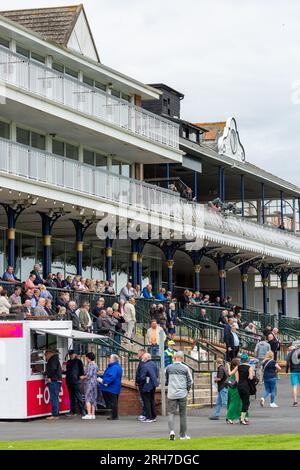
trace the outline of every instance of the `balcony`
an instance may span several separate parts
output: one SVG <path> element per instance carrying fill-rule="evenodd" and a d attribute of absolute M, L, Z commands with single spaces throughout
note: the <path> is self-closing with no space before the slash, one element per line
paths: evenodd
<path fill-rule="evenodd" d="M 203 220 L 205 231 L 205 238 L 214 243 L 223 243 L 226 245 L 235 247 L 249 252 L 258 253 L 272 257 L 278 257 L 285 260 L 300 263 L 300 238 L 294 234 L 250 221 L 238 216 L 224 215 L 207 207 L 204 208 L 204 212 L 199 210 L 199 203 L 196 210 L 197 214 L 195 218 Z"/>
<path fill-rule="evenodd" d="M 257 224 L 238 216 L 224 215 L 211 209 L 207 206 L 188 201 L 180 197 L 178 193 L 160 187 L 112 173 L 102 169 L 61 157 L 4 139 L 0 139 L 0 175 L 4 175 L 5 179 L 2 184 L 4 188 L 15 190 L 16 186 L 9 177 L 32 183 L 36 182 L 42 187 L 41 192 L 43 197 L 46 187 L 56 190 L 54 198 L 58 201 L 65 201 L 65 194 L 63 190 L 70 191 L 80 196 L 81 200 L 80 204 L 84 205 L 83 196 L 91 196 L 96 200 L 133 209 L 138 213 L 142 211 L 150 215 L 159 216 L 163 227 L 172 227 L 177 230 L 182 229 L 184 233 L 192 229 L 196 237 L 203 238 L 215 245 L 232 247 L 248 253 L 251 252 L 293 262 L 300 263 L 300 238 L 294 234 L 274 228 Z M 32 187 L 25 190 L 33 194 L 40 195 Z M 172 221 L 176 222 L 176 227 L 172 226 Z"/>
<path fill-rule="evenodd" d="M 136 180 L 112 173 L 100 168 L 90 166 L 43 151 L 4 139 L 0 139 L 0 174 L 16 176 L 31 182 L 36 182 L 47 185 L 56 189 L 66 189 L 83 195 L 95 197 L 105 201 L 130 207 L 137 210 L 150 211 L 159 216 L 170 216 L 174 207 L 181 207 L 179 195 L 167 190 Z"/>
<path fill-rule="evenodd" d="M 179 126 L 172 122 L 102 91 L 91 87 L 68 76 L 59 73 L 52 69 L 28 59 L 0 46 L 0 80 L 17 88 L 59 104 L 93 118 L 125 130 L 137 136 L 178 151 L 179 147 Z"/>

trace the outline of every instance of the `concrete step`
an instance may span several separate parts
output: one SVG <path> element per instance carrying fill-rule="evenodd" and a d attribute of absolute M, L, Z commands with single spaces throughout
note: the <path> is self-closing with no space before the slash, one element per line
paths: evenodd
<path fill-rule="evenodd" d="M 195 403 L 188 403 L 187 407 L 189 408 L 187 409 L 200 409 L 206 407 L 211 407 L 211 403 L 207 401 L 201 401 L 203 402 Z M 213 402 L 213 405 L 215 405 L 215 402 Z"/>

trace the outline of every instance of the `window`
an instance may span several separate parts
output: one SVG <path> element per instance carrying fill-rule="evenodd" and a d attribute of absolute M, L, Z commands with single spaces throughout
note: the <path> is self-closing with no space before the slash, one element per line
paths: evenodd
<path fill-rule="evenodd" d="M 42 150 L 45 150 L 46 146 L 45 136 L 32 131 L 17 127 L 17 142 L 26 145 Z"/>
<path fill-rule="evenodd" d="M 121 166 L 121 174 L 126 177 L 130 178 L 130 165 L 126 163 L 122 163 Z"/>
<path fill-rule="evenodd" d="M 66 74 L 73 77 L 77 79 L 78 77 L 78 72 L 68 67 L 65 67 L 65 74 Z"/>
<path fill-rule="evenodd" d="M 87 84 L 87 85 L 94 86 L 94 80 L 84 75 L 83 78 L 83 82 Z"/>
<path fill-rule="evenodd" d="M 111 171 L 116 174 L 121 174 L 120 162 L 113 159 L 112 162 L 112 164 Z"/>
<path fill-rule="evenodd" d="M 129 178 L 131 174 L 131 168 L 129 163 L 118 161 L 113 159 L 112 162 L 112 166 L 111 171 L 116 174 L 122 175 Z"/>
<path fill-rule="evenodd" d="M 120 98 L 120 91 L 112 89 L 111 91 L 111 95 L 116 97 Z"/>
<path fill-rule="evenodd" d="M 83 155 L 83 160 L 85 164 L 93 165 L 94 166 L 107 168 L 107 159 L 104 155 L 98 154 L 92 151 L 85 149 L 84 148 Z"/>
<path fill-rule="evenodd" d="M 74 160 L 78 160 L 79 156 L 79 151 L 78 147 L 70 144 L 66 143 L 65 148 L 65 155 L 66 157 Z"/>
<path fill-rule="evenodd" d="M 25 145 L 30 146 L 30 131 L 21 128 L 17 128 L 16 134 L 16 138 L 17 142 Z"/>
<path fill-rule="evenodd" d="M 0 39 L 0 45 L 5 47 L 8 48 L 9 48 L 9 41 L 5 39 L 1 38 Z"/>
<path fill-rule="evenodd" d="M 279 277 L 275 274 L 271 274 L 269 278 L 269 287 L 271 287 L 281 289 L 281 281 Z M 292 274 L 288 277 L 287 284 L 287 288 L 297 288 L 298 286 L 298 278 L 297 274 Z M 257 288 L 262 287 L 262 282 L 261 277 L 258 273 L 256 276 L 255 274 L 255 287 Z"/>
<path fill-rule="evenodd" d="M 64 142 L 53 139 L 52 144 L 52 152 L 57 155 L 64 156 L 65 156 Z"/>
<path fill-rule="evenodd" d="M 94 153 L 93 151 L 85 150 L 83 152 L 83 160 L 85 164 L 94 165 Z"/>
<path fill-rule="evenodd" d="M 79 151 L 78 147 L 68 143 L 54 139 L 53 138 L 52 145 L 52 151 L 54 154 L 62 156 L 70 159 L 77 160 L 79 159 Z"/>
<path fill-rule="evenodd" d="M 19 54 L 24 56 L 25 57 L 29 58 L 30 56 L 30 51 L 19 45 L 17 45 L 16 48 L 16 52 Z"/>
<path fill-rule="evenodd" d="M 10 128 L 9 124 L 8 124 L 4 122 L 0 121 L 0 137 L 2 138 L 9 139 L 10 135 Z"/>
<path fill-rule="evenodd" d="M 52 63 L 52 68 L 57 71 L 61 73 L 64 73 L 64 66 L 62 64 L 56 63 Z"/>
<path fill-rule="evenodd" d="M 122 99 L 129 102 L 131 101 L 131 99 L 130 95 L 129 95 L 122 93 Z"/>
<path fill-rule="evenodd" d="M 45 135 L 43 135 L 33 132 L 31 132 L 31 146 L 33 147 L 41 150 L 45 150 L 46 146 L 46 142 Z"/>
<path fill-rule="evenodd" d="M 37 53 L 33 52 L 31 52 L 31 57 L 32 59 L 42 63 L 45 63 L 46 60 L 45 57 Z"/>
<path fill-rule="evenodd" d="M 106 91 L 106 85 L 97 81 L 96 80 L 94 85 L 96 89 L 97 88 L 103 91 Z"/>
<path fill-rule="evenodd" d="M 107 158 L 104 156 L 100 154 L 95 154 L 95 165 L 98 167 L 103 167 L 107 168 Z"/>

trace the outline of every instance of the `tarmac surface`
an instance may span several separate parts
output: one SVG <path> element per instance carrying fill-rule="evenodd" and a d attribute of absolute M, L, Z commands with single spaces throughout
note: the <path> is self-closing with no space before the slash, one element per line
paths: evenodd
<path fill-rule="evenodd" d="M 25 422 L 16 422 L 0 421 L 0 441 L 70 439 L 124 438 L 155 438 L 166 437 L 168 433 L 167 422 L 167 417 L 158 417 L 157 423 L 139 423 L 135 417 L 120 417 L 119 421 L 107 421 L 107 415 L 98 415 L 96 420 L 85 421 L 78 417 L 69 418 L 62 416 L 59 421 L 51 422 L 41 419 L 37 419 Z M 299 399 L 299 407 L 292 407 L 290 379 L 284 375 L 279 379 L 277 403 L 280 408 L 274 409 L 269 407 L 269 397 L 263 409 L 259 402 L 262 386 L 259 386 L 259 392 L 256 400 L 251 399 L 250 418 L 250 426 L 243 426 L 238 423 L 231 425 L 226 424 L 225 417 L 225 410 L 222 411 L 222 418 L 218 421 L 211 421 L 207 418 L 214 412 L 209 408 L 205 408 L 189 411 L 188 424 L 188 434 L 192 437 L 219 436 L 228 435 L 273 434 L 295 434 L 300 433 L 300 395 Z M 176 433 L 180 425 L 177 419 L 177 426 Z"/>

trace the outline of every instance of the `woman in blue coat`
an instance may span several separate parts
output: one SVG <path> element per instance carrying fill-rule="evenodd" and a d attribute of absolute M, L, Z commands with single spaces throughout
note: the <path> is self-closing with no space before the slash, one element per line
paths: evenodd
<path fill-rule="evenodd" d="M 111 410 L 111 417 L 106 419 L 113 420 L 118 420 L 118 400 L 121 390 L 122 372 L 122 368 L 119 363 L 119 358 L 116 354 L 112 354 L 110 357 L 108 366 L 104 372 L 103 376 L 97 379 L 100 384 L 100 389 L 103 395 L 107 408 Z"/>

